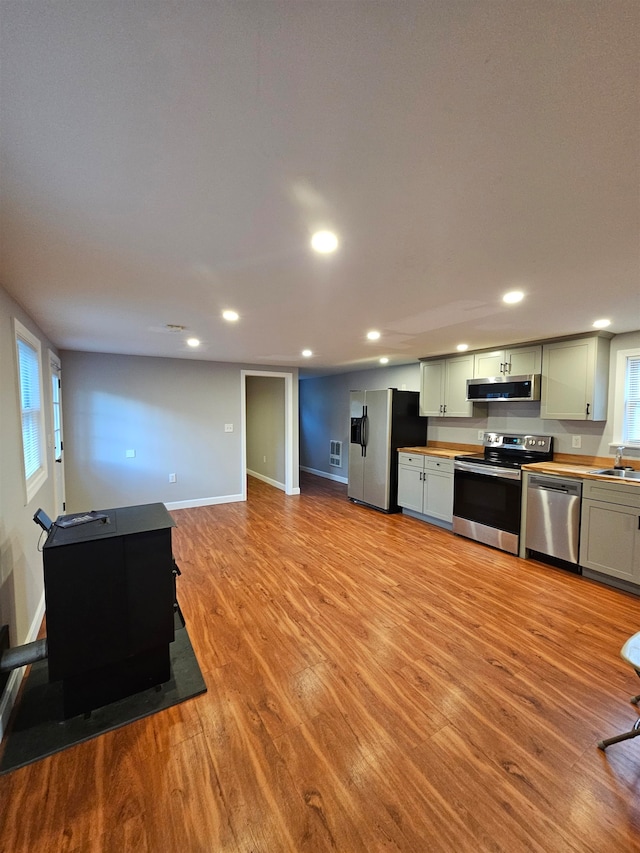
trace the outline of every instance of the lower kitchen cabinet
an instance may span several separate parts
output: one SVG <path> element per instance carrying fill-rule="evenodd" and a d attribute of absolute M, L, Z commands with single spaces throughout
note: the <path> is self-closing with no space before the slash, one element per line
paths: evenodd
<path fill-rule="evenodd" d="M 434 519 L 451 524 L 453 511 L 453 460 L 417 454 L 400 453 L 398 466 L 398 504 L 406 509 L 424 516 L 426 520 Z"/>
<path fill-rule="evenodd" d="M 581 526 L 580 563 L 586 576 L 602 574 L 640 587 L 640 489 L 634 486 L 612 485 L 598 481 L 584 481 Z"/>

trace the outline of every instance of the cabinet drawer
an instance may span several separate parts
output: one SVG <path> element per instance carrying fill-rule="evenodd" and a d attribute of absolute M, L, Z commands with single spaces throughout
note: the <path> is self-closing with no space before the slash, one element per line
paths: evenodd
<path fill-rule="evenodd" d="M 399 453 L 399 459 L 398 461 L 400 465 L 405 465 L 422 469 L 424 468 L 424 462 L 425 458 L 423 455 L 417 454 L 416 455 L 405 453 Z"/>
<path fill-rule="evenodd" d="M 452 459 L 449 459 L 437 457 L 429 457 L 425 457 L 424 465 L 425 469 L 434 470 L 446 473 L 453 473 L 454 469 L 454 463 Z"/>
<path fill-rule="evenodd" d="M 611 483 L 603 481 L 585 480 L 583 484 L 583 499 L 592 499 L 606 502 L 640 510 L 640 487 L 633 485 L 621 483 Z"/>

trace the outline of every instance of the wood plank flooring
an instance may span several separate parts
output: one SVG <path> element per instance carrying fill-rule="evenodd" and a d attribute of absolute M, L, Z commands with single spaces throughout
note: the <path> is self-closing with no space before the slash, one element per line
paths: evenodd
<path fill-rule="evenodd" d="M 208 688 L 205 695 L 0 778 L 0 852 L 110 853 L 183 851 L 187 853 L 346 853 L 470 851 L 612 853 L 640 850 L 640 738 L 599 752 L 598 739 L 629 729 L 639 713 L 627 700 L 640 689 L 636 675 L 617 656 L 624 639 L 640 628 L 640 600 L 563 571 L 507 555 L 401 515 L 388 516 L 349 503 L 342 485 L 304 474 L 300 497 L 292 497 L 250 478 L 248 502 L 177 511 L 173 552 L 180 567 L 179 598 Z"/>

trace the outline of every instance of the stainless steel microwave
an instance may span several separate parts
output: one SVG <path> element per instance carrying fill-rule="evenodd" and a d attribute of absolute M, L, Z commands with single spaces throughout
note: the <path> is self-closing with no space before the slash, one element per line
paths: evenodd
<path fill-rule="evenodd" d="M 487 378 L 471 379 L 467 380 L 467 401 L 477 402 L 498 401 L 540 401 L 541 374 L 529 374 L 531 375 L 511 376 L 507 375 Z"/>

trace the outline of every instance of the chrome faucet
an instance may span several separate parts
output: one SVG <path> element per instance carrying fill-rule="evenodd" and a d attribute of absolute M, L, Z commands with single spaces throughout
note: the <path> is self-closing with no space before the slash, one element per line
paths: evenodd
<path fill-rule="evenodd" d="M 623 446 L 618 446 L 615 456 L 614 464 L 614 468 L 623 468 L 622 461 L 623 454 L 625 447 Z"/>

